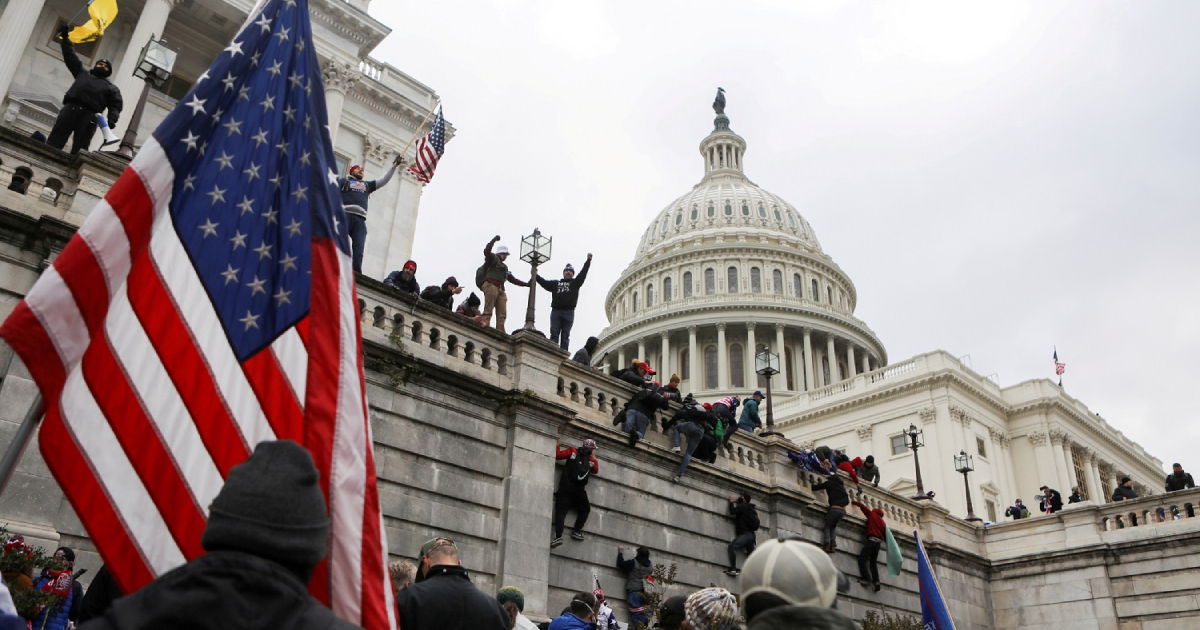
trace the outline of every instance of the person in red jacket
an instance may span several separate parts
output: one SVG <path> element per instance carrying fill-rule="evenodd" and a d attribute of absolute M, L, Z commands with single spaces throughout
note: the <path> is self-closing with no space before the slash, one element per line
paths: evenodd
<path fill-rule="evenodd" d="M 569 510 L 574 508 L 577 514 L 571 536 L 575 540 L 584 541 L 583 528 L 590 513 L 590 504 L 586 490 L 586 485 L 591 475 L 598 474 L 598 463 L 595 456 L 596 444 L 592 439 L 584 439 L 580 448 L 566 447 L 556 444 L 556 460 L 566 460 L 555 497 L 555 505 L 553 521 L 554 529 L 554 537 L 551 543 L 551 549 L 560 546 L 563 542 L 562 537 L 566 515 Z"/>
<path fill-rule="evenodd" d="M 886 524 L 883 518 L 884 511 L 879 508 L 871 508 L 856 500 L 851 503 L 862 511 L 867 521 L 866 528 L 866 540 L 858 558 L 858 563 L 861 578 L 859 582 L 865 589 L 869 583 L 873 584 L 875 592 L 881 591 L 877 561 L 878 553 L 886 536 Z"/>
<path fill-rule="evenodd" d="M 854 466 L 847 455 L 843 453 L 838 453 L 835 457 L 837 464 L 837 468 L 847 473 L 853 482 L 857 485 L 859 485 L 859 479 Z M 861 459 L 857 461 L 861 463 Z"/>

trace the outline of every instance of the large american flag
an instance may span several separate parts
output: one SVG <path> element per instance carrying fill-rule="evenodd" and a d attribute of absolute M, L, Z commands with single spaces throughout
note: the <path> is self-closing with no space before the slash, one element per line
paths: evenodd
<path fill-rule="evenodd" d="M 245 460 L 259 441 L 286 438 L 303 443 L 315 457 L 332 522 L 329 555 L 315 573 L 309 589 L 343 618 L 371 629 L 395 627 L 362 373 L 357 300 L 342 206 L 339 200 L 322 83 L 306 0 L 266 1 L 157 130 L 0 330 L 28 367 L 48 404 L 39 442 L 43 456 L 117 581 L 127 593 L 204 552 L 200 545 L 209 506 L 233 466 Z"/>
<path fill-rule="evenodd" d="M 431 181 L 439 161 L 444 153 L 445 145 L 445 126 L 441 108 L 439 106 L 431 131 L 417 142 L 415 161 L 409 169 L 419 181 L 427 183 Z"/>

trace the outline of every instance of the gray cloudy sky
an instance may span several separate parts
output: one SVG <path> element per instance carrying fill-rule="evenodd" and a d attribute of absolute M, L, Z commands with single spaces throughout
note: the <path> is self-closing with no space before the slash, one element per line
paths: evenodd
<path fill-rule="evenodd" d="M 536 226 L 554 237 L 553 270 L 596 254 L 577 312 L 573 347 L 608 324 L 602 307 L 606 290 L 631 260 L 638 240 L 654 215 L 703 176 L 698 144 L 713 126 L 710 105 L 717 85 L 727 88 L 732 128 L 748 141 L 746 172 L 758 184 L 790 201 L 811 223 L 824 249 L 853 278 L 859 294 L 857 314 L 880 335 L 893 363 L 936 348 L 970 356 L 977 372 L 997 375 L 1002 386 L 1052 375 L 1052 349 L 1068 364 L 1065 388 L 1168 464 L 1177 460 L 1200 471 L 1195 392 L 1200 333 L 1196 325 L 1200 178 L 1200 37 L 1200 4 L 1175 2 L 707 2 L 448 0 L 430 3 L 375 1 L 371 13 L 396 30 L 374 54 L 437 89 L 458 132 L 422 202 L 415 250 L 422 284 L 472 276 L 488 238 L 499 233 L 510 246 Z M 521 324 L 527 292 L 515 288 L 510 327 Z M 539 328 L 548 330 L 548 294 L 542 292 Z"/>

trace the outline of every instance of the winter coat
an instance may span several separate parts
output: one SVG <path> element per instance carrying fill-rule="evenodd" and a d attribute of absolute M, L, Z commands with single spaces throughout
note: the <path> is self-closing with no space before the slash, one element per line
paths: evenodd
<path fill-rule="evenodd" d="M 569 612 L 551 621 L 548 630 L 596 630 L 597 626 L 595 623 L 588 622 Z"/>
<path fill-rule="evenodd" d="M 867 536 L 880 539 L 884 539 L 886 526 L 883 516 L 884 512 L 879 508 L 870 508 L 866 505 L 858 501 L 852 501 L 852 504 L 860 509 L 867 520 L 866 531 Z"/>
<path fill-rule="evenodd" d="M 431 285 L 421 292 L 420 298 L 451 310 L 453 306 L 453 296 L 454 294 L 452 289 L 444 289 L 435 285 Z"/>
<path fill-rule="evenodd" d="M 659 410 L 669 408 L 669 403 L 665 398 L 651 387 L 647 387 L 633 396 L 628 403 L 628 408 L 637 410 L 653 420 L 655 413 Z"/>
<path fill-rule="evenodd" d="M 578 301 L 578 292 L 585 280 L 590 266 L 590 259 L 584 263 L 580 273 L 571 279 L 553 280 L 545 280 L 540 276 L 536 276 L 537 283 L 546 290 L 552 293 L 551 304 L 552 310 L 569 311 L 574 311 Z"/>
<path fill-rule="evenodd" d="M 64 38 L 61 42 L 61 46 L 64 62 L 73 77 L 74 81 L 63 98 L 64 105 L 77 105 L 94 113 L 103 113 L 107 108 L 108 112 L 106 118 L 111 128 L 115 127 L 123 108 L 123 99 L 117 86 L 105 78 L 96 75 L 86 69 L 76 53 L 70 39 Z"/>
<path fill-rule="evenodd" d="M 757 614 L 749 622 L 747 626 L 748 630 L 792 630 L 800 628 L 807 630 L 857 630 L 855 623 L 848 617 L 838 611 L 831 608 L 788 606 L 784 605 L 768 609 Z"/>
<path fill-rule="evenodd" d="M 640 375 L 639 375 L 637 370 L 633 368 L 625 368 L 620 370 L 619 370 L 613 374 L 614 377 L 640 388 L 646 386 L 646 380 Z"/>
<path fill-rule="evenodd" d="M 42 610 L 34 619 L 33 627 L 40 630 L 44 627 L 47 630 L 65 630 L 68 621 L 74 621 L 78 620 L 84 594 L 80 584 L 72 579 L 70 591 L 65 599 Z M 34 581 L 33 589 L 41 590 L 49 582 L 54 579 L 44 573 Z"/>
<path fill-rule="evenodd" d="M 730 502 L 728 512 L 734 516 L 735 528 L 735 536 L 739 536 L 744 533 L 752 533 L 756 531 L 753 525 L 754 516 L 756 509 L 752 503 L 738 502 Z"/>
<path fill-rule="evenodd" d="M 1082 502 L 1084 499 L 1082 495 L 1078 492 L 1073 492 L 1068 498 L 1068 503 L 1071 504 Z"/>
<path fill-rule="evenodd" d="M 623 552 L 619 550 L 617 560 L 617 568 L 627 572 L 626 589 L 627 593 L 641 592 L 644 588 L 644 581 L 653 574 L 653 566 L 649 558 L 631 558 L 627 560 L 623 557 Z"/>
<path fill-rule="evenodd" d="M 414 276 L 406 280 L 401 277 L 402 271 L 392 271 L 384 281 L 384 285 L 392 287 L 404 293 L 409 293 L 415 295 L 419 294 L 421 290 Z"/>
<path fill-rule="evenodd" d="M 239 551 L 211 551 L 163 575 L 131 595 L 115 600 L 103 615 L 81 626 L 81 630 L 151 630 L 161 628 L 178 628 L 223 630 L 235 625 L 239 628 L 269 630 L 281 628 L 319 630 L 357 627 L 339 618 L 309 594 L 307 587 L 293 572 L 270 560 Z"/>
<path fill-rule="evenodd" d="M 842 480 L 838 475 L 834 474 L 822 482 L 813 485 L 811 489 L 818 490 L 825 490 L 828 500 L 830 506 L 845 506 L 849 504 L 850 500 Z"/>
<path fill-rule="evenodd" d="M 854 469 L 860 480 L 860 481 L 873 483 L 873 485 L 878 486 L 881 477 L 879 467 L 873 464 L 864 464 Z"/>
<path fill-rule="evenodd" d="M 510 616 L 496 599 L 486 594 L 471 583 L 465 568 L 457 565 L 437 565 L 430 568 L 425 579 L 401 590 L 397 597 L 400 625 L 404 630 L 508 630 Z"/>
<path fill-rule="evenodd" d="M 573 468 L 570 464 L 577 460 L 579 456 L 577 450 L 573 447 L 558 447 L 556 450 L 556 460 L 568 460 L 568 465 L 563 467 L 559 488 L 559 492 L 567 492 L 571 486 L 576 486 L 581 487 L 586 486 L 589 477 L 593 474 L 598 474 L 598 462 L 594 455 L 589 456 L 590 467 L 585 472 L 581 473 L 582 479 L 576 478 L 577 476 L 572 473 Z"/>
<path fill-rule="evenodd" d="M 857 485 L 859 485 L 859 478 L 854 468 L 850 462 L 843 461 L 837 465 L 837 468 L 847 473 L 853 482 Z"/>
<path fill-rule="evenodd" d="M 484 251 L 486 269 L 484 273 L 484 282 L 493 284 L 499 287 L 503 291 L 505 287 L 505 281 L 524 287 L 529 286 L 529 283 L 520 280 L 511 274 L 505 262 L 501 261 L 498 255 L 492 253 L 494 242 L 489 242 Z"/>
<path fill-rule="evenodd" d="M 106 567 L 108 565 L 103 565 L 92 580 L 83 598 L 80 612 L 79 623 L 83 623 L 100 616 L 111 606 L 112 602 L 124 595 Z"/>
<path fill-rule="evenodd" d="M 1062 499 L 1061 495 L 1057 490 L 1047 489 L 1046 493 L 1039 506 L 1040 511 L 1048 513 L 1056 513 L 1062 510 Z"/>
<path fill-rule="evenodd" d="M 749 398 L 743 404 L 743 410 L 738 424 L 739 428 L 752 432 L 757 428 L 763 425 L 758 412 L 759 404 L 754 398 Z"/>
<path fill-rule="evenodd" d="M 572 356 L 572 361 L 586 365 L 590 365 L 592 358 L 586 347 L 582 347 Z"/>
<path fill-rule="evenodd" d="M 1023 505 L 1014 505 L 1007 508 L 1005 512 L 1005 516 L 1011 516 L 1015 521 L 1026 517 L 1027 507 Z"/>
<path fill-rule="evenodd" d="M 1173 472 L 1166 477 L 1165 488 L 1167 492 L 1183 490 L 1189 488 L 1194 488 L 1195 484 L 1191 474 L 1184 472 L 1178 476 Z"/>
<path fill-rule="evenodd" d="M 1111 499 L 1113 502 L 1130 499 L 1137 499 L 1137 492 L 1131 487 L 1127 487 L 1123 485 L 1118 485 L 1113 491 Z"/>

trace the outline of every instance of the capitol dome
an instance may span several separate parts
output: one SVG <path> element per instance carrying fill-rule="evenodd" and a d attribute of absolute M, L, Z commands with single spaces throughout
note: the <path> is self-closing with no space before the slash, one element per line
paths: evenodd
<path fill-rule="evenodd" d="M 858 298 L 852 281 L 823 251 L 812 227 L 789 202 L 749 181 L 742 167 L 747 142 L 731 130 L 721 102 L 712 132 L 699 144 L 705 170 L 701 182 L 660 211 L 643 234 L 633 261 L 609 290 L 604 307 L 610 324 L 602 333 L 598 357 L 613 370 L 635 359 L 648 360 L 665 382 L 673 372 L 683 377 L 681 389 L 708 400 L 730 394 L 745 395 L 766 384 L 754 371 L 754 356 L 765 349 L 780 356 L 780 373 L 770 384 L 778 397 L 828 386 L 887 364 L 886 350 L 871 329 L 853 315 Z"/>

